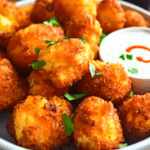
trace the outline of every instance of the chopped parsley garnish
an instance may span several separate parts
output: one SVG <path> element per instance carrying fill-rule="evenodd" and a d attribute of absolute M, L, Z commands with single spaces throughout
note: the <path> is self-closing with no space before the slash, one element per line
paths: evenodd
<path fill-rule="evenodd" d="M 35 70 L 36 70 L 46 65 L 46 62 L 43 60 L 39 60 L 41 61 L 32 62 L 34 63 L 28 64 Z"/>
<path fill-rule="evenodd" d="M 60 26 L 61 28 L 61 24 L 60 24 L 55 16 L 54 16 L 52 17 L 51 17 L 50 21 L 44 21 L 43 23 L 48 26 Z"/>
<path fill-rule="evenodd" d="M 49 46 L 56 44 L 64 40 L 69 40 L 71 38 L 68 37 L 66 37 L 61 40 L 53 41 L 45 40 L 45 43 L 48 44 L 49 44 Z"/>
<path fill-rule="evenodd" d="M 41 98 L 41 100 L 44 100 L 44 98 Z"/>
<path fill-rule="evenodd" d="M 101 45 L 101 43 L 106 36 L 106 34 L 102 33 L 100 37 L 99 45 L 100 43 Z"/>
<path fill-rule="evenodd" d="M 81 37 L 81 41 L 85 44 L 86 42 L 84 37 Z"/>
<path fill-rule="evenodd" d="M 132 98 L 134 95 L 133 91 L 130 92 L 130 97 Z"/>
<path fill-rule="evenodd" d="M 119 148 L 123 148 L 127 146 L 129 144 L 125 143 L 121 143 L 123 144 L 119 144 Z"/>
<path fill-rule="evenodd" d="M 72 95 L 68 93 L 65 93 L 64 97 L 68 99 L 70 101 L 78 99 L 83 97 L 87 95 L 85 94 L 76 94 Z"/>
<path fill-rule="evenodd" d="M 126 54 L 126 58 L 129 60 L 133 60 L 133 55 L 129 54 Z"/>
<path fill-rule="evenodd" d="M 90 62 L 89 68 L 91 75 L 92 78 L 94 78 L 95 74 L 95 66 L 91 63 Z"/>
<path fill-rule="evenodd" d="M 34 80 L 34 84 L 38 84 L 40 83 L 36 80 Z"/>
<path fill-rule="evenodd" d="M 128 72 L 135 74 L 139 73 L 137 72 L 139 71 L 135 68 L 128 68 Z"/>
<path fill-rule="evenodd" d="M 121 54 L 119 57 L 120 59 L 125 60 L 125 58 L 124 54 Z"/>
<path fill-rule="evenodd" d="M 106 64 L 110 64 L 108 61 Z"/>
<path fill-rule="evenodd" d="M 76 112 L 72 114 L 71 113 L 70 119 L 72 120 Z"/>
<path fill-rule="evenodd" d="M 71 136 L 72 132 L 75 131 L 75 127 L 71 120 L 71 118 L 68 118 L 67 114 L 64 113 L 62 116 L 62 118 L 66 132 L 66 136 Z"/>
<path fill-rule="evenodd" d="M 37 53 L 35 54 L 39 54 L 40 53 L 40 49 L 39 48 L 35 48 L 34 51 Z"/>
<path fill-rule="evenodd" d="M 99 73 L 95 74 L 99 76 L 100 75 L 105 75 L 105 73 Z"/>

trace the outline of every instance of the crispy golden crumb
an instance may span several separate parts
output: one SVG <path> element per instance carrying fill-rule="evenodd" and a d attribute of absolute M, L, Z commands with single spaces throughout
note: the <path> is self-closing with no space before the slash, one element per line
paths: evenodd
<path fill-rule="evenodd" d="M 65 112 L 69 117 L 72 113 L 72 105 L 67 101 L 60 97 L 54 97 L 48 100 L 47 99 L 42 97 L 43 96 L 28 96 L 26 100 L 20 104 L 19 104 L 15 107 L 13 112 L 10 118 L 9 119 L 7 126 L 8 131 L 10 135 L 14 136 L 18 144 L 19 145 L 30 149 L 43 150 L 51 150 L 59 147 L 66 144 L 70 141 L 71 137 L 66 137 L 66 134 L 62 119 L 62 116 Z"/>
<path fill-rule="evenodd" d="M 77 107 L 76 114 L 73 121 L 74 121 L 75 127 L 76 128 L 73 136 L 74 138 L 75 143 L 78 149 L 87 150 L 107 150 L 112 149 L 119 148 L 119 144 L 120 142 L 124 142 L 124 136 L 123 138 L 122 128 L 120 124 L 119 118 L 116 112 L 116 110 L 111 102 L 107 102 L 100 98 L 96 97 L 92 96 L 94 97 L 89 97 L 87 98 Z"/>
<path fill-rule="evenodd" d="M 118 0 L 102 0 L 104 1 L 100 2 L 99 3 L 97 11 L 97 18 L 99 21 L 102 27 L 104 33 L 108 34 L 109 33 L 119 29 L 123 28 L 125 23 L 125 14 L 123 9 L 119 2 L 116 1 Z"/>
<path fill-rule="evenodd" d="M 125 23 L 125 27 L 148 27 L 149 25 L 149 24 L 140 13 L 137 12 L 132 10 L 127 10 L 125 13 L 126 22 Z"/>
<path fill-rule="evenodd" d="M 38 56 L 38 60 L 44 60 L 46 63 L 46 65 L 40 68 L 39 71 L 44 78 L 46 79 L 50 79 L 54 85 L 58 88 L 61 88 L 70 86 L 75 82 L 81 79 L 84 74 L 88 71 L 89 60 L 93 59 L 93 53 L 90 48 L 89 44 L 87 43 L 84 44 L 80 39 L 71 39 L 67 40 L 64 40 L 48 47 L 47 48 L 42 50 L 40 54 Z"/>
<path fill-rule="evenodd" d="M 47 98 L 48 99 L 49 99 L 54 96 L 62 96 L 69 91 L 69 87 L 67 87 L 60 89 L 59 87 L 59 89 L 54 86 L 51 81 L 47 79 L 48 80 L 43 79 L 42 75 L 37 71 L 33 71 L 33 73 L 32 71 L 28 79 L 30 87 L 29 94 L 32 95 L 41 95 Z"/>
<path fill-rule="evenodd" d="M 22 82 L 22 80 L 21 80 L 8 59 L 3 58 L 1 59 L 0 60 L 0 111 L 7 109 L 12 107 L 22 100 L 22 99 L 26 97 L 27 93 L 27 88 Z"/>
<path fill-rule="evenodd" d="M 55 14 L 53 6 L 53 0 L 36 0 L 31 16 L 33 21 L 35 22 L 39 22 L 39 23 L 44 21 L 47 20 L 51 20 L 49 19 L 53 16 L 55 16 Z"/>
<path fill-rule="evenodd" d="M 28 65 L 31 63 L 36 61 L 38 56 L 36 52 L 35 53 L 35 48 L 44 49 L 47 45 L 45 42 L 45 40 L 55 41 L 59 39 L 62 39 L 64 36 L 62 28 L 53 26 L 46 26 L 43 24 L 33 24 L 26 28 L 18 31 L 15 34 L 11 39 L 9 42 L 7 49 L 7 54 L 9 59 L 10 58 L 17 70 L 21 71 L 22 72 L 29 72 L 33 69 Z"/>
<path fill-rule="evenodd" d="M 74 87 L 75 90 L 82 93 L 86 93 L 90 96 L 98 96 L 107 100 L 111 100 L 114 103 L 121 103 L 124 97 L 130 92 L 131 88 L 131 81 L 127 75 L 127 74 L 121 64 L 116 63 L 116 64 L 111 63 L 109 64 L 104 63 L 97 60 L 98 61 L 94 61 L 90 62 L 95 66 L 95 73 L 96 71 L 94 78 L 91 77 L 90 71 L 87 73 L 85 75 Z M 99 73 L 104 73 L 104 75 L 96 75 Z"/>
<path fill-rule="evenodd" d="M 25 12 L 15 5 L 15 3 L 8 1 L 4 0 L 0 0 L 0 46 L 4 48 L 6 48 L 8 43 L 8 42 L 12 36 L 18 29 L 23 28 L 27 26 L 31 23 L 31 20 L 30 20 L 28 15 Z"/>
<path fill-rule="evenodd" d="M 88 13 L 92 15 L 94 17 L 96 17 L 97 12 L 96 11 L 97 4 L 97 0 L 54 0 L 53 5 L 54 3 L 54 9 L 56 16 L 60 22 L 60 23 L 64 25 L 66 20 L 72 16 L 75 12 L 79 12 L 83 11 Z"/>
<path fill-rule="evenodd" d="M 124 133 L 126 139 L 128 143 L 138 142 L 138 141 L 142 140 L 147 137 L 150 136 L 150 99 L 150 93 L 148 93 L 144 95 L 135 95 L 131 98 L 124 102 L 122 106 L 119 109 L 119 116 L 121 120 Z"/>
<path fill-rule="evenodd" d="M 98 21 L 91 15 L 86 12 L 82 11 L 83 12 L 78 12 L 74 13 L 70 19 L 66 22 L 65 26 L 65 30 L 66 36 L 74 38 L 79 38 L 84 37 L 87 43 L 88 42 L 90 45 L 91 49 L 94 53 L 95 58 L 99 57 L 98 56 L 99 47 L 98 49 L 99 39 L 102 32 L 102 30 Z"/>

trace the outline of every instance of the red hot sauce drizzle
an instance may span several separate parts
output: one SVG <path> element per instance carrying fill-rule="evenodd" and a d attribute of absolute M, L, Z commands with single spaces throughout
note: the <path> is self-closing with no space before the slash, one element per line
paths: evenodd
<path fill-rule="evenodd" d="M 137 45 L 133 45 L 135 46 L 131 46 L 126 49 L 126 52 L 131 52 L 132 50 L 140 48 L 141 49 L 145 50 L 150 51 L 150 48 L 149 48 L 145 46 Z M 136 57 L 137 60 L 144 63 L 150 63 L 150 60 L 145 60 L 141 57 Z"/>

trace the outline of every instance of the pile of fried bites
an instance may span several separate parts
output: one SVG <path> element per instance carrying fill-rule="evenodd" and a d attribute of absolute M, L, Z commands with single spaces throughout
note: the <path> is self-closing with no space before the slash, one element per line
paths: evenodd
<path fill-rule="evenodd" d="M 134 95 L 131 88 L 131 81 L 121 64 L 116 63 L 102 62 L 98 59 L 99 46 L 105 36 L 114 31 L 125 27 L 138 26 L 147 27 L 148 23 L 144 19 L 139 13 L 132 10 L 124 11 L 118 1 L 114 0 L 104 0 L 100 2 L 96 0 L 38 0 L 33 4 L 21 7 L 17 7 L 15 3 L 4 0 L 0 0 L 0 101 L 0 111 L 8 109 L 12 109 L 7 126 L 8 133 L 15 138 L 17 144 L 28 149 L 43 150 L 61 149 L 62 146 L 74 141 L 77 149 L 88 150 L 104 150 L 120 148 L 139 141 L 150 135 L 150 94 L 140 95 Z"/>

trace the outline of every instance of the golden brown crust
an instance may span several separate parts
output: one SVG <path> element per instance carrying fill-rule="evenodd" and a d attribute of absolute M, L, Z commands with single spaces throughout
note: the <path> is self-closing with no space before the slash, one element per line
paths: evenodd
<path fill-rule="evenodd" d="M 120 107 L 118 113 L 119 111 L 119 116 L 121 120 L 123 129 L 124 130 L 124 134 L 126 139 L 129 143 L 137 142 L 144 139 L 145 138 L 149 136 L 150 136 L 150 99 L 150 93 L 148 93 L 144 95 L 135 95 L 131 98 L 124 102 L 122 106 Z"/>
<path fill-rule="evenodd" d="M 104 99 L 109 100 L 116 104 L 117 103 L 121 103 L 124 97 L 130 92 L 131 88 L 131 81 L 127 75 L 127 74 L 121 64 L 115 63 L 117 64 L 108 64 L 101 62 L 97 60 L 98 61 L 91 61 L 91 62 L 95 67 L 96 74 L 99 73 L 104 73 L 104 75 L 95 75 L 93 79 L 91 76 L 90 71 L 87 73 L 85 75 L 74 87 L 74 90 L 82 93 L 86 93 L 90 96 L 98 96 Z"/>
<path fill-rule="evenodd" d="M 99 43 L 99 40 L 102 30 L 99 23 L 92 15 L 87 13 L 88 12 L 81 11 L 83 12 L 78 12 L 74 13 L 70 19 L 66 22 L 65 27 L 65 32 L 66 36 L 74 38 L 79 38 L 84 37 L 87 43 L 88 42 L 90 45 L 91 49 L 94 53 L 95 57 L 97 57 L 99 49 L 97 47 Z"/>
<path fill-rule="evenodd" d="M 100 1 L 98 6 L 97 13 L 97 18 L 99 21 L 102 27 L 104 33 L 108 34 L 109 33 L 124 27 L 125 21 L 125 14 L 123 9 L 119 2 L 116 1 L 118 0 L 103 0 L 101 3 Z"/>
<path fill-rule="evenodd" d="M 62 114 L 65 113 L 69 116 L 72 114 L 72 105 L 67 101 L 60 97 L 54 97 L 49 100 L 49 101 L 45 98 L 41 100 L 42 96 L 28 96 L 26 100 L 23 103 L 19 104 L 15 107 L 10 120 L 8 121 L 7 128 L 10 135 L 14 135 L 16 140 L 17 140 L 18 145 L 31 149 L 42 150 L 51 150 L 55 148 L 59 148 L 61 146 L 66 144 L 70 142 L 70 137 L 66 137 L 66 134 L 62 119 Z"/>
<path fill-rule="evenodd" d="M 79 12 L 83 11 L 88 13 L 92 15 L 94 17 L 95 17 L 97 13 L 96 10 L 97 4 L 97 0 L 54 0 L 53 5 L 54 3 L 54 9 L 56 16 L 60 22 L 60 23 L 64 25 L 67 19 L 71 17 L 72 17 L 72 16 L 75 12 Z"/>
<path fill-rule="evenodd" d="M 53 0 L 36 0 L 36 2 L 33 9 L 31 16 L 33 21 L 36 22 L 40 23 L 46 20 L 50 20 L 51 17 L 56 15 L 55 14 L 55 13 L 53 9 L 54 9 L 53 6 Z"/>
<path fill-rule="evenodd" d="M 31 63 L 36 61 L 37 59 L 37 55 L 35 51 L 35 48 L 44 49 L 47 45 L 45 42 L 45 40 L 55 41 L 59 39 L 62 39 L 64 36 L 62 28 L 53 26 L 46 26 L 43 24 L 33 24 L 26 28 L 18 31 L 15 34 L 11 39 L 9 42 L 7 49 L 7 54 L 9 59 L 10 58 L 17 70 L 21 71 L 22 72 L 29 72 L 33 69 L 28 65 Z"/>
<path fill-rule="evenodd" d="M 73 136 L 74 138 L 75 143 L 78 149 L 87 150 L 101 150 L 114 149 L 119 147 L 119 142 L 124 142 L 124 138 L 122 133 L 122 129 L 120 123 L 119 118 L 116 112 L 116 110 L 111 102 L 107 102 L 97 97 L 88 97 L 77 107 L 76 114 L 73 121 L 74 121 L 75 127 L 76 129 Z"/>
<path fill-rule="evenodd" d="M 40 68 L 39 71 L 44 78 L 46 79 L 50 79 L 54 85 L 58 88 L 61 88 L 70 86 L 75 82 L 81 79 L 84 74 L 88 71 L 89 60 L 93 59 L 93 53 L 90 49 L 90 47 L 88 43 L 84 44 L 83 43 L 80 39 L 71 39 L 67 40 L 64 40 L 54 45 L 52 45 L 47 48 L 42 50 L 40 54 L 38 56 L 38 60 L 45 60 L 46 64 L 46 65 Z"/>
<path fill-rule="evenodd" d="M 50 80 L 43 79 L 42 75 L 37 71 L 33 71 L 33 73 L 32 71 L 28 79 L 30 86 L 29 94 L 34 96 L 35 95 L 41 95 L 47 98 L 48 99 L 49 99 L 54 96 L 62 96 L 69 91 L 69 87 L 67 87 L 60 89 L 59 87 L 59 89 L 54 86 Z"/>
<path fill-rule="evenodd" d="M 12 36 L 18 29 L 23 28 L 29 25 L 30 23 L 31 25 L 31 22 L 28 15 L 25 12 L 15 5 L 15 3 L 8 1 L 4 0 L 0 0 L 0 27 L 1 25 L 0 34 L 0 45 L 1 47 L 6 48 L 8 43 L 8 42 Z"/>
<path fill-rule="evenodd" d="M 17 73 L 14 69 L 9 60 L 4 58 L 2 59 L 0 59 L 0 111 L 7 109 L 12 107 L 22 100 L 22 98 L 25 98 L 27 94 L 27 87 L 22 84 L 22 81 L 19 77 Z"/>
<path fill-rule="evenodd" d="M 127 10 L 125 13 L 126 22 L 125 23 L 125 27 L 148 27 L 149 25 L 149 24 L 140 13 L 137 12 L 132 10 Z"/>

